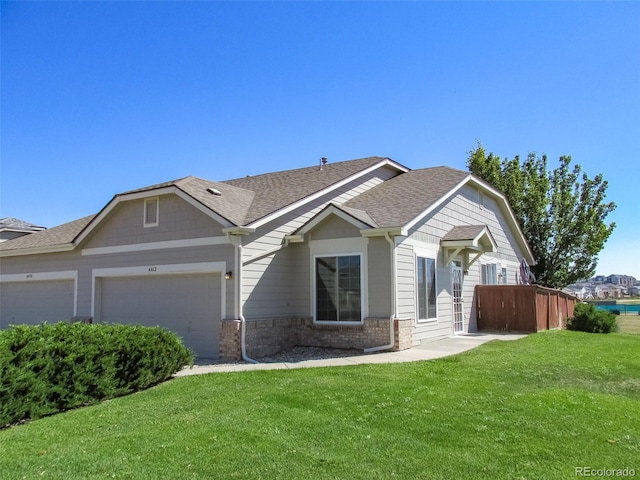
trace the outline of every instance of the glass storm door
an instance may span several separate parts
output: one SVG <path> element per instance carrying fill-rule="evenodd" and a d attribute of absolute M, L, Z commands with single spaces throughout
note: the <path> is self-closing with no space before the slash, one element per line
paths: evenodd
<path fill-rule="evenodd" d="M 464 331 L 464 322 L 463 305 L 464 301 L 463 296 L 463 271 L 461 266 L 455 265 L 452 268 L 453 292 L 453 328 L 454 334 L 463 333 Z"/>

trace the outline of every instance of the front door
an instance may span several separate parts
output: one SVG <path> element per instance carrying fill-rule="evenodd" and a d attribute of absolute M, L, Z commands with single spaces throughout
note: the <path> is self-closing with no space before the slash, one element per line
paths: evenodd
<path fill-rule="evenodd" d="M 453 290 L 453 328 L 454 334 L 464 333 L 464 317 L 463 306 L 464 302 L 463 293 L 463 270 L 461 266 L 453 264 L 452 268 Z"/>

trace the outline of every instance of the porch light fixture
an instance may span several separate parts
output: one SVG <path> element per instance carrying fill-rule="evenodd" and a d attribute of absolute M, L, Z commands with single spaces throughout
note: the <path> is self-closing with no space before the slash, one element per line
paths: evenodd
<path fill-rule="evenodd" d="M 231 271 L 227 271 L 224 276 L 225 280 L 230 280 L 232 277 L 232 273 Z"/>

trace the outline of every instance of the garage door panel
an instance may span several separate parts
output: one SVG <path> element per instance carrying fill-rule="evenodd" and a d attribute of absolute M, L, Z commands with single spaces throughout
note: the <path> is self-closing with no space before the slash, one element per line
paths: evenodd
<path fill-rule="evenodd" d="M 0 328 L 6 328 L 12 324 L 21 324 L 36 325 L 43 322 L 54 323 L 71 318 L 74 314 L 74 282 L 70 280 L 51 280 L 46 281 L 12 282 L 0 282 Z"/>
<path fill-rule="evenodd" d="M 203 358 L 219 358 L 219 327 L 221 316 L 220 294 L 221 278 L 220 274 L 199 274 L 197 275 L 182 275 L 139 277 L 118 277 L 101 279 L 101 310 L 100 321 L 114 323 L 131 323 L 149 326 L 160 326 L 174 332 L 181 337 L 186 345 L 194 350 L 197 356 Z"/>

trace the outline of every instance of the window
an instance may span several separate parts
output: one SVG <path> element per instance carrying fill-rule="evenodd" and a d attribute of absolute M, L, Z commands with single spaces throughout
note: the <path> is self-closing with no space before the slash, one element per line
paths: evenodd
<path fill-rule="evenodd" d="M 418 319 L 421 320 L 437 318 L 436 303 L 436 276 L 435 259 L 431 258 L 417 257 L 417 264 L 416 268 L 417 274 L 417 292 L 418 314 Z"/>
<path fill-rule="evenodd" d="M 342 256 L 324 256 L 315 258 L 316 321 L 361 322 L 362 307 L 361 302 L 362 297 L 361 270 L 361 255 L 344 255 Z"/>
<path fill-rule="evenodd" d="M 144 204 L 144 227 L 158 226 L 158 219 L 159 201 L 157 197 L 145 199 Z"/>
<path fill-rule="evenodd" d="M 489 285 L 494 285 L 498 284 L 497 277 L 497 264 L 483 264 L 482 267 L 482 283 Z"/>
<path fill-rule="evenodd" d="M 502 284 L 506 285 L 508 283 L 507 276 L 507 268 L 502 268 L 501 273 L 502 271 Z"/>

